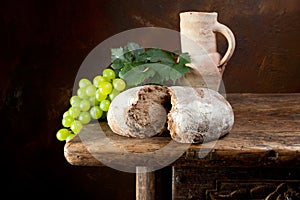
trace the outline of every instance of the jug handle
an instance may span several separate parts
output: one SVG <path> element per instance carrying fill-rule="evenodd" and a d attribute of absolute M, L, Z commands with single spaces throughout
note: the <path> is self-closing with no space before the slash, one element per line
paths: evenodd
<path fill-rule="evenodd" d="M 217 32 L 222 34 L 226 39 L 228 43 L 228 47 L 226 52 L 223 57 L 220 61 L 219 66 L 221 66 L 227 63 L 233 54 L 233 53 L 235 49 L 235 39 L 234 35 L 230 29 L 226 26 L 222 24 L 217 22 L 214 27 L 214 32 Z"/>

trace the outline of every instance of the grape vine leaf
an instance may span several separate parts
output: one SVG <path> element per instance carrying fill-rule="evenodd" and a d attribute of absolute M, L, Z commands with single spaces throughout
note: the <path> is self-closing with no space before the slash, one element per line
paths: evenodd
<path fill-rule="evenodd" d="M 129 87 L 152 83 L 153 84 L 163 84 L 168 81 L 172 81 L 175 85 L 176 80 L 184 76 L 184 74 L 189 72 L 189 68 L 185 65 L 191 62 L 190 57 L 188 53 L 183 53 L 179 55 L 175 52 L 170 52 L 157 48 L 152 48 L 146 49 L 142 48 L 139 44 L 133 42 L 129 42 L 127 46 L 116 48 L 111 48 L 111 56 L 112 62 L 111 66 L 115 71 L 120 78 L 124 79 Z"/>

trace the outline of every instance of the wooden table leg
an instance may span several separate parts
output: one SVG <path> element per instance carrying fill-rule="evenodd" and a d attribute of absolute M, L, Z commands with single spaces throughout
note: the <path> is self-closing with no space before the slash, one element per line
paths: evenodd
<path fill-rule="evenodd" d="M 148 169 L 150 168 L 139 166 L 137 167 L 136 168 L 136 200 L 154 200 L 155 198 L 155 172 Z"/>

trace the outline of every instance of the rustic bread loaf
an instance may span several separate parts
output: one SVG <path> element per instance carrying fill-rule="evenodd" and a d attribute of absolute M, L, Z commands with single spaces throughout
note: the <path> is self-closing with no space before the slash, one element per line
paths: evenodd
<path fill-rule="evenodd" d="M 180 86 L 173 86 L 168 88 L 171 96 L 171 101 L 172 107 L 168 115 L 168 129 L 172 138 L 176 141 L 182 143 L 201 143 L 217 139 L 230 131 L 234 122 L 234 116 L 232 108 L 228 101 L 219 93 L 213 90 L 206 88 L 196 88 Z"/>
<path fill-rule="evenodd" d="M 107 116 L 108 124 L 112 130 L 114 132 L 120 135 L 130 137 L 144 138 L 149 137 L 160 134 L 166 131 L 167 123 L 167 113 L 169 112 L 171 104 L 170 103 L 170 96 L 168 93 L 168 88 L 164 86 L 154 85 L 147 85 L 145 86 L 140 86 L 131 88 L 119 94 L 111 103 Z"/>
<path fill-rule="evenodd" d="M 108 123 L 113 132 L 122 136 L 142 138 L 151 137 L 169 131 L 172 139 L 180 143 L 201 143 L 217 139 L 230 131 L 234 122 L 234 115 L 230 104 L 221 94 L 216 91 L 206 88 L 195 88 L 187 86 L 172 86 L 168 87 L 155 85 L 148 85 L 144 86 L 140 86 L 128 89 L 118 95 L 111 103 L 107 116 Z"/>

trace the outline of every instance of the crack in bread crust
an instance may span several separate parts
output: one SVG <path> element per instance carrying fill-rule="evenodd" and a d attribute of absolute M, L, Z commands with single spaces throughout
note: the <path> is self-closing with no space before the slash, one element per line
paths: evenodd
<path fill-rule="evenodd" d="M 229 132 L 233 125 L 234 117 L 232 109 L 230 105 L 222 95 L 215 91 L 205 88 L 197 88 L 177 86 L 171 86 L 169 89 L 172 107 L 168 115 L 168 129 L 172 138 L 176 141 L 182 143 L 202 143 L 214 140 L 216 140 L 223 135 Z"/>
<path fill-rule="evenodd" d="M 167 119 L 167 114 L 170 109 L 170 97 L 168 92 L 168 88 L 164 86 L 152 85 L 148 85 L 139 90 L 138 95 L 138 100 L 129 107 L 126 112 L 126 124 L 129 128 L 130 132 L 134 132 L 141 137 L 146 136 L 144 137 L 149 137 L 153 135 L 160 134 L 166 131 Z"/>
<path fill-rule="evenodd" d="M 121 93 L 113 100 L 107 116 L 108 123 L 112 130 L 117 134 L 129 137 L 144 138 L 165 134 L 180 143 L 202 143 L 218 139 L 228 133 L 232 128 L 234 121 L 234 114 L 230 104 L 221 94 L 216 91 L 211 90 L 207 88 L 194 88 L 187 86 L 172 86 L 147 85 L 138 87 L 131 88 Z"/>

